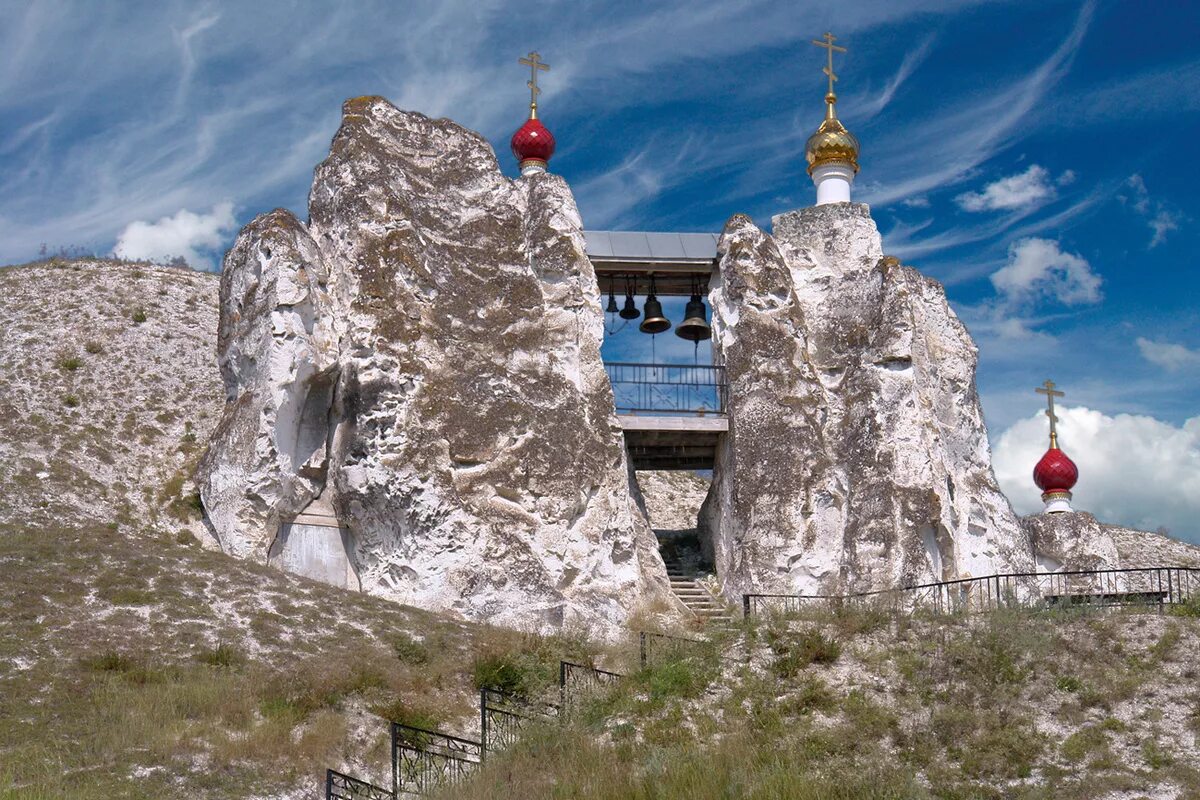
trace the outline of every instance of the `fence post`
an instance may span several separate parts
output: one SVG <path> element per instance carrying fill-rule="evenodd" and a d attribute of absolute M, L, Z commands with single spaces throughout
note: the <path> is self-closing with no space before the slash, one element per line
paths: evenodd
<path fill-rule="evenodd" d="M 566 706 L 566 682 L 567 662 L 560 660 L 559 683 L 560 703 L 560 707 L 565 710 Z"/>
<path fill-rule="evenodd" d="M 488 736 L 487 697 L 487 689 L 480 689 L 480 706 L 481 754 L 480 756 L 481 762 L 486 759 L 488 744 Z"/>
<path fill-rule="evenodd" d="M 645 669 L 647 663 L 647 634 L 643 630 L 640 634 L 639 648 L 640 666 Z"/>
<path fill-rule="evenodd" d="M 746 620 L 750 618 L 751 600 L 750 595 L 744 594 L 742 595 L 743 602 L 743 619 Z"/>
<path fill-rule="evenodd" d="M 327 769 L 326 774 L 326 781 L 325 798 L 328 800 L 332 797 L 333 791 L 333 772 L 331 769 Z"/>
<path fill-rule="evenodd" d="M 399 787 L 398 780 L 398 734 L 397 727 L 394 721 L 389 721 L 391 748 L 392 774 L 392 790 L 393 796 L 398 796 Z"/>

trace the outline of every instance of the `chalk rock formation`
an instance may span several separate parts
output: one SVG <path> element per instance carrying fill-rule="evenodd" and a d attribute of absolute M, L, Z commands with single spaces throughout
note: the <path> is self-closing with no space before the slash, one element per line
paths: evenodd
<path fill-rule="evenodd" d="M 599 352 L 603 326 L 599 294 L 573 197 L 562 179 L 549 173 L 507 180 L 485 139 L 450 122 L 399 111 L 379 97 L 347 101 L 342 126 L 314 179 L 307 229 L 279 212 L 248 225 L 226 262 L 222 296 L 221 362 L 232 399 L 202 472 L 206 510 L 224 549 L 263 559 L 280 524 L 329 484 L 333 507 L 353 546 L 351 556 L 363 589 L 404 602 L 504 624 L 545 629 L 579 626 L 601 635 L 613 633 L 639 604 L 671 602 L 663 565 L 648 524 L 633 500 L 622 437 Z M 304 284 L 309 294 L 296 300 L 275 289 L 246 311 L 254 276 L 268 275 L 263 285 Z M 279 328 L 278 314 L 309 320 L 297 301 L 311 304 L 311 325 Z M 282 248 L 272 232 L 281 226 L 290 234 Z M 325 415 L 321 435 L 304 430 Z"/>
<path fill-rule="evenodd" d="M 1049 572 L 1064 570 L 1085 570 L 1114 568 L 1120 566 L 1121 559 L 1116 542 L 1109 527 L 1100 523 L 1093 515 L 1085 512 L 1065 512 L 1061 513 L 1029 515 L 1021 520 L 1036 555 L 1038 571 Z"/>
<path fill-rule="evenodd" d="M 880 236 L 864 204 L 829 204 L 776 216 L 772 238 L 743 216 L 732 217 L 721 240 L 719 271 L 711 285 L 715 355 L 728 371 L 730 430 L 717 454 L 713 484 L 702 513 L 705 541 L 730 596 L 749 591 L 805 592 L 867 590 L 1011 570 L 1032 571 L 1034 559 L 1027 535 L 996 483 L 974 378 L 977 352 L 966 330 L 948 306 L 941 284 L 883 255 Z"/>
<path fill-rule="evenodd" d="M 317 248 L 302 223 L 284 209 L 259 216 L 241 232 L 226 259 L 221 281 L 221 304 L 218 337 L 218 359 L 228 403 L 200 466 L 201 492 L 211 527 L 223 549 L 242 558 L 265 555 L 282 523 L 291 519 L 322 491 L 327 465 L 328 416 L 337 369 L 338 349 L 327 288 L 329 276 Z"/>

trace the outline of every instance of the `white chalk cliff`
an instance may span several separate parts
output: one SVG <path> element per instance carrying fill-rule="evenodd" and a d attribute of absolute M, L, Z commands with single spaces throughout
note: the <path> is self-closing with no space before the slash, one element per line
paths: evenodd
<path fill-rule="evenodd" d="M 704 539 L 727 593 L 864 591 L 1004 571 L 1033 571 L 1035 562 L 1030 540 L 994 480 L 987 437 L 974 380 L 977 352 L 965 328 L 948 305 L 941 285 L 883 254 L 880 237 L 866 205 L 839 202 L 777 216 L 770 237 L 742 215 L 730 219 L 720 243 L 720 267 L 710 286 L 716 359 L 725 366 L 730 387 L 730 429 L 717 453 L 713 484 L 702 512 Z"/>
<path fill-rule="evenodd" d="M 212 533 L 225 551 L 264 560 L 290 520 L 318 495 L 331 504 L 351 543 L 350 560 L 363 590 L 416 605 L 517 627 L 583 629 L 594 635 L 612 635 L 638 607 L 671 606 L 666 573 L 647 522 L 633 499 L 622 436 L 600 355 L 603 326 L 599 294 L 573 197 L 563 179 L 549 173 L 508 180 L 484 138 L 453 123 L 398 110 L 380 97 L 349 100 L 328 158 L 317 168 L 306 226 L 284 210 L 261 216 L 245 228 L 224 263 L 219 358 L 230 402 L 198 476 Z"/>
<path fill-rule="evenodd" d="M 197 475 L 212 540 L 230 554 L 287 565 L 306 564 L 337 551 L 346 565 L 319 563 L 319 570 L 363 591 L 463 617 L 543 630 L 578 628 L 599 636 L 613 636 L 639 608 L 680 613 L 633 477 L 600 352 L 603 329 L 600 295 L 572 193 L 561 177 L 544 173 L 508 180 L 484 138 L 446 120 L 400 111 L 379 97 L 349 100 L 329 157 L 316 169 L 307 224 L 281 209 L 259 217 L 244 228 L 223 264 L 218 355 L 228 402 Z M 718 447 L 713 479 L 700 515 L 701 539 L 726 593 L 863 591 L 1003 572 L 1117 566 L 1117 545 L 1102 526 L 1017 518 L 996 484 L 975 381 L 977 350 L 937 282 L 887 256 L 866 205 L 834 203 L 776 216 L 771 236 L 738 214 L 726 226 L 710 286 L 715 354 L 729 378 L 729 430 Z M 310 550 L 289 553 L 290 536 Z"/>

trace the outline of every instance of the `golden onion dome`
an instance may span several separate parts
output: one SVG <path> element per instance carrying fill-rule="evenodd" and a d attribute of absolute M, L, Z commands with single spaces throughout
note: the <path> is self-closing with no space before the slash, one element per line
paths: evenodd
<path fill-rule="evenodd" d="M 807 141 L 805 149 L 809 175 L 817 168 L 829 164 L 845 164 L 851 166 L 856 174 L 859 170 L 858 158 L 859 152 L 859 143 L 855 136 L 849 132 L 836 116 L 835 106 L 837 97 L 831 93 L 826 96 L 827 108 L 826 117 L 816 131 Z"/>

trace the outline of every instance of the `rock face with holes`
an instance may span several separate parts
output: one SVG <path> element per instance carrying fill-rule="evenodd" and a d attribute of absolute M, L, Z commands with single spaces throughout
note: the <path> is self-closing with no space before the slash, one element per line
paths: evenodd
<path fill-rule="evenodd" d="M 720 267 L 711 285 L 715 354 L 725 365 L 730 386 L 730 430 L 717 453 L 713 484 L 702 511 L 703 540 L 731 598 L 742 592 L 832 592 L 867 590 L 1011 570 L 1032 571 L 1035 561 L 1030 539 L 997 486 L 974 378 L 977 352 L 966 330 L 949 307 L 940 284 L 883 255 L 880 237 L 866 205 L 828 204 L 775 217 L 772 238 L 741 215 L 730 219 L 720 245 Z"/>
<path fill-rule="evenodd" d="M 230 402 L 200 473 L 207 516 L 223 549 L 263 559 L 286 524 L 318 496 L 347 534 L 349 560 L 364 590 L 431 609 L 456 611 L 468 618 L 537 629 L 583 628 L 595 635 L 614 634 L 638 607 L 675 608 L 652 531 L 634 500 L 622 439 L 600 353 L 603 324 L 599 295 L 573 197 L 563 179 L 546 173 L 509 181 L 484 138 L 450 122 L 399 111 L 379 97 L 347 101 L 342 126 L 314 179 L 307 227 L 280 211 L 247 225 L 224 265 L 219 351 Z"/>

